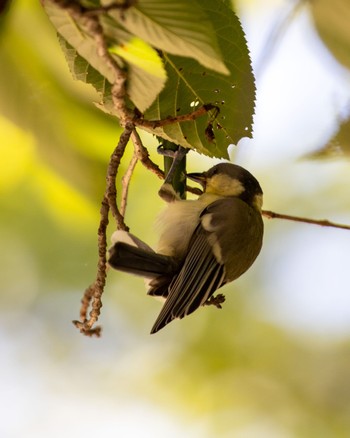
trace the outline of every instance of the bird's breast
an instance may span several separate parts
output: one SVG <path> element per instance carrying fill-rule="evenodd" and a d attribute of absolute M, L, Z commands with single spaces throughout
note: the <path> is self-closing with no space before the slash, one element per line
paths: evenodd
<path fill-rule="evenodd" d="M 203 209 L 221 197 L 211 194 L 204 194 L 196 200 L 189 200 L 177 201 L 170 203 L 166 209 L 159 215 L 156 225 L 161 231 L 160 238 L 158 243 L 157 252 L 161 254 L 172 256 L 180 260 L 182 260 L 187 250 L 190 239 L 195 229 L 199 223 L 199 216 Z"/>

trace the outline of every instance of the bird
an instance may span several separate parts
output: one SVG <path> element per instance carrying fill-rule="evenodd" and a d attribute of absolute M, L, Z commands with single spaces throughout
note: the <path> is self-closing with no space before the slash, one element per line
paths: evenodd
<path fill-rule="evenodd" d="M 195 200 L 181 200 L 170 184 L 162 188 L 162 192 L 168 192 L 168 206 L 160 216 L 158 222 L 161 233 L 156 251 L 135 236 L 128 232 L 116 231 L 112 237 L 113 245 L 110 249 L 108 263 L 112 268 L 144 277 L 148 282 L 148 295 L 165 299 L 165 302 L 151 330 L 151 334 L 156 333 L 175 319 L 181 319 L 204 305 L 214 305 L 220 308 L 226 298 L 221 294 L 214 296 L 215 292 L 224 285 L 235 280 L 249 269 L 259 254 L 262 247 L 264 229 L 261 211 L 263 199 L 263 192 L 257 179 L 245 168 L 229 162 L 222 162 L 201 173 L 190 173 L 186 176 L 202 186 L 204 192 Z"/>

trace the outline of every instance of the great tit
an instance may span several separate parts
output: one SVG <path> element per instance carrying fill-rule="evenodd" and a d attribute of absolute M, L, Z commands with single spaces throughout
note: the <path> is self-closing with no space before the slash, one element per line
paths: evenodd
<path fill-rule="evenodd" d="M 166 198 L 171 201 L 159 220 L 161 232 L 157 252 L 131 234 L 118 231 L 111 237 L 114 244 L 110 250 L 109 265 L 118 270 L 142 276 L 149 280 L 148 295 L 165 298 L 165 302 L 161 311 L 152 328 L 151 333 L 155 333 L 176 318 L 182 318 L 190 314 L 202 305 L 215 304 L 218 308 L 224 300 L 223 294 L 217 297 L 212 296 L 217 289 L 241 276 L 253 263 L 261 250 L 263 237 L 263 223 L 261 213 L 263 194 L 261 187 L 255 177 L 242 167 L 229 163 L 219 163 L 205 172 L 187 174 L 188 178 L 201 184 L 204 193 L 195 200 L 180 200 L 173 190 L 173 195 Z M 173 187 L 169 186 L 164 189 L 171 192 Z"/>

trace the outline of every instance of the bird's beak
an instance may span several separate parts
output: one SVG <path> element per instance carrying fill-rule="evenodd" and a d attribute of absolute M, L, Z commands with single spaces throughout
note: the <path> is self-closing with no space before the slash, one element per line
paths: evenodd
<path fill-rule="evenodd" d="M 205 190 L 206 180 L 206 174 L 204 173 L 189 173 L 185 176 L 193 181 L 194 181 L 202 185 L 202 186 Z"/>

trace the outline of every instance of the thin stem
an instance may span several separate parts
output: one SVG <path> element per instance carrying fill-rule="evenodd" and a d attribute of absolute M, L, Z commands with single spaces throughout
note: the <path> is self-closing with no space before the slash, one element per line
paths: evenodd
<path fill-rule="evenodd" d="M 98 253 L 99 255 L 97 267 L 97 272 L 95 280 L 85 291 L 81 302 L 80 321 L 73 321 L 73 323 L 84 335 L 91 336 L 95 336 L 99 337 L 101 332 L 101 327 L 98 326 L 93 329 L 93 325 L 97 322 L 102 304 L 101 298 L 106 282 L 106 257 L 107 245 L 106 232 L 109 221 L 108 219 L 109 207 L 107 196 L 105 194 L 101 204 L 100 215 L 100 224 L 98 230 Z M 88 319 L 87 314 L 90 307 L 91 303 L 91 310 Z"/>
<path fill-rule="evenodd" d="M 219 112 L 219 108 L 217 106 L 210 104 L 205 104 L 196 110 L 190 113 L 173 117 L 168 117 L 164 119 L 150 121 L 142 118 L 141 117 L 133 119 L 135 125 L 142 128 L 154 130 L 157 128 L 165 126 L 188 121 L 192 121 L 207 113 L 211 110 L 215 109 L 217 114 Z"/>
<path fill-rule="evenodd" d="M 130 182 L 135 168 L 138 161 L 137 155 L 134 152 L 134 154 L 124 175 L 122 178 L 122 192 L 120 208 L 120 212 L 123 217 L 125 216 L 126 211 L 128 194 Z"/>
<path fill-rule="evenodd" d="M 280 219 L 288 220 L 292 221 L 305 223 L 322 226 L 327 227 L 332 227 L 334 228 L 350 230 L 350 225 L 347 225 L 335 223 L 328 220 L 317 220 L 308 218 L 300 217 L 289 215 L 277 213 L 271 211 L 263 210 L 262 212 L 263 216 L 267 217 L 269 219 L 277 218 Z"/>
<path fill-rule="evenodd" d="M 149 157 L 149 154 L 147 148 L 145 148 L 139 135 L 136 129 L 134 129 L 131 135 L 131 138 L 133 142 L 135 150 L 135 153 L 142 164 L 144 166 L 149 170 L 158 176 L 158 178 L 163 179 L 164 179 L 164 172 L 160 169 L 158 165 L 153 162 Z"/>

